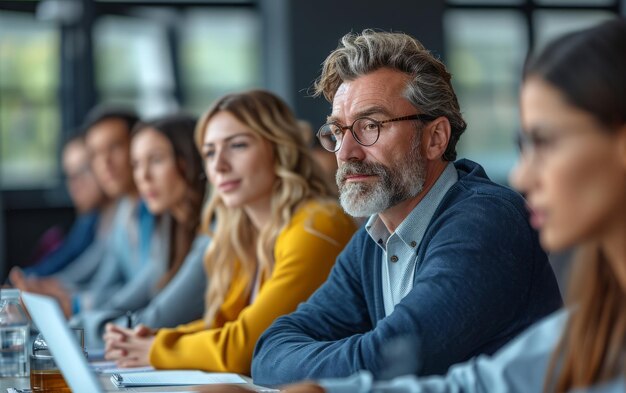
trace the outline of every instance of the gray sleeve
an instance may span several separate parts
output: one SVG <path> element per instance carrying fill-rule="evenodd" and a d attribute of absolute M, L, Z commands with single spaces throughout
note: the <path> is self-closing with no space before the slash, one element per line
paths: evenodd
<path fill-rule="evenodd" d="M 132 203 L 129 199 L 125 198 L 117 204 L 111 226 L 109 232 L 102 240 L 98 242 L 101 251 L 98 258 L 89 258 L 85 257 L 86 263 L 84 267 L 78 263 L 83 261 L 76 261 L 76 271 L 73 273 L 82 275 L 85 280 L 79 285 L 73 288 L 74 294 L 80 301 L 81 312 L 95 308 L 103 302 L 113 293 L 118 290 L 125 281 L 120 266 L 118 254 L 125 251 L 120 250 L 116 242 L 116 236 L 123 236 L 120 231 L 123 231 L 126 225 L 127 219 L 132 212 Z M 93 270 L 87 279 L 84 273 L 87 269 L 88 264 Z"/>
<path fill-rule="evenodd" d="M 159 294 L 153 298 L 149 305 L 135 314 L 135 322 L 144 324 L 153 328 L 172 327 L 201 318 L 204 311 L 204 295 L 207 284 L 206 274 L 203 265 L 203 257 L 210 240 L 208 236 L 202 235 L 195 239 L 191 249 L 179 271 Z"/>
<path fill-rule="evenodd" d="M 87 284 L 95 275 L 104 257 L 106 248 L 106 241 L 102 240 L 96 240 L 72 262 L 62 270 L 54 275 L 53 277 L 59 280 L 68 288 L 79 288 Z"/>
<path fill-rule="evenodd" d="M 189 253 L 185 259 L 181 268 L 169 283 L 151 301 L 148 296 L 153 285 L 147 285 L 154 270 L 147 268 L 142 270 L 143 279 L 138 276 L 136 285 L 134 280 L 115 294 L 108 306 L 116 306 L 83 312 L 72 319 L 72 324 L 84 328 L 87 347 L 98 348 L 103 345 L 102 339 L 105 323 L 112 322 L 121 326 L 126 326 L 126 311 L 134 311 L 142 306 L 146 307 L 133 313 L 133 320 L 135 324 L 142 323 L 153 328 L 172 327 L 201 318 L 204 310 L 204 292 L 206 288 L 206 276 L 203 266 L 203 260 L 204 252 L 209 243 L 209 237 L 203 235 L 196 238 Z"/>
<path fill-rule="evenodd" d="M 162 271 L 154 266 L 149 265 L 143 267 L 132 280 L 123 285 L 104 302 L 97 308 L 126 311 L 134 311 L 146 306 L 150 301 L 153 295 L 155 286 L 158 280 L 162 275 Z"/>
<path fill-rule="evenodd" d="M 133 280 L 123 285 L 115 285 L 116 290 L 113 293 L 108 287 L 104 288 L 91 295 L 99 297 L 94 299 L 94 303 L 99 300 L 101 303 L 98 307 L 82 311 L 72 319 L 72 323 L 82 327 L 85 332 L 85 340 L 88 347 L 92 348 L 101 347 L 103 344 L 101 337 L 103 333 L 105 324 L 122 315 L 125 315 L 126 311 L 132 311 L 144 306 L 150 301 L 150 297 L 151 291 L 154 285 L 154 279 L 160 277 L 151 266 L 145 266 Z"/>
<path fill-rule="evenodd" d="M 77 294 L 81 300 L 81 307 L 80 312 L 101 308 L 103 304 L 122 288 L 126 281 L 119 261 L 114 252 L 109 252 L 98 267 L 97 272 L 87 286 Z"/>
<path fill-rule="evenodd" d="M 530 328 L 491 357 L 482 355 L 467 362 L 452 366 L 445 376 L 418 378 L 414 376 L 405 376 L 388 381 L 374 382 L 368 372 L 361 372 L 347 379 L 321 380 L 320 384 L 326 389 L 327 393 L 486 393 L 491 392 L 534 393 L 542 391 L 548 364 L 562 332 L 568 315 L 566 311 L 559 311 Z"/>
<path fill-rule="evenodd" d="M 73 326 L 83 327 L 85 334 L 85 343 L 88 349 L 102 347 L 101 332 L 101 328 L 108 321 L 116 317 L 121 312 L 117 310 L 98 310 L 94 309 L 122 287 L 122 276 L 115 259 L 110 250 L 108 254 L 99 265 L 96 272 L 90 281 L 90 285 L 79 291 L 75 292 L 73 296 L 78 297 L 81 307 L 80 312 L 73 316 L 70 323 Z"/>
<path fill-rule="evenodd" d="M 169 240 L 171 237 L 171 217 L 167 214 L 163 214 L 158 219 L 150 235 L 149 249 L 149 255 L 147 261 L 129 261 L 130 265 L 135 265 L 135 270 L 130 276 L 126 273 L 126 279 L 121 287 L 109 296 L 96 303 L 97 308 L 102 309 L 109 309 L 127 311 L 135 311 L 146 306 L 154 296 L 157 290 L 156 285 L 161 278 L 166 272 L 169 265 Z M 118 261 L 122 262 L 123 258 L 118 256 Z M 120 270 L 126 270 L 122 266 Z M 135 246 L 139 248 L 140 244 Z"/>

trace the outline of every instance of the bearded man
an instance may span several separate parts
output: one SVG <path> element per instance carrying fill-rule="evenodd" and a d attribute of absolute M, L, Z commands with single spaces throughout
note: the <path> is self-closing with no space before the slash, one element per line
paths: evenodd
<path fill-rule="evenodd" d="M 255 384 L 274 385 L 308 379 L 348 376 L 360 370 L 369 370 L 376 379 L 409 373 L 428 375 L 445 373 L 449 366 L 483 353 L 491 354 L 524 329 L 561 306 L 561 298 L 552 269 L 534 231 L 529 224 L 524 199 L 509 188 L 491 182 L 482 167 L 471 160 L 456 160 L 456 144 L 466 127 L 446 67 L 411 36 L 403 34 L 367 30 L 360 34 L 348 34 L 324 62 L 322 74 L 315 83 L 316 92 L 332 103 L 332 113 L 317 134 L 322 146 L 336 154 L 339 169 L 336 176 L 342 207 L 353 216 L 370 218 L 341 253 L 326 283 L 293 313 L 277 319 L 258 341 L 252 367 Z"/>

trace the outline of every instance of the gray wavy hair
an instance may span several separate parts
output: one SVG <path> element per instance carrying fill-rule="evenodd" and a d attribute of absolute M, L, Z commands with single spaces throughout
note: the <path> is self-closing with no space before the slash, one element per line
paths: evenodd
<path fill-rule="evenodd" d="M 467 126 L 461 114 L 457 98 L 451 83 L 451 75 L 446 69 L 445 65 L 431 54 L 418 40 L 406 34 L 365 29 L 361 34 L 350 33 L 341 38 L 340 45 L 324 60 L 322 72 L 313 85 L 314 96 L 323 95 L 331 104 L 338 88 L 345 81 L 351 81 L 382 68 L 396 69 L 412 77 L 404 93 L 405 98 L 424 114 L 436 117 L 445 116 L 451 124 L 451 134 L 449 143 L 443 155 L 443 160 L 452 161 L 456 159 L 456 144 Z"/>

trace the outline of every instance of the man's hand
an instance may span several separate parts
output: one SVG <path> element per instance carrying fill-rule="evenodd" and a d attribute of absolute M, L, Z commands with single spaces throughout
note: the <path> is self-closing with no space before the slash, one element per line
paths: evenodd
<path fill-rule="evenodd" d="M 295 384 L 285 386 L 281 391 L 287 393 L 325 393 L 325 390 L 320 386 L 313 383 L 307 382 Z"/>
<path fill-rule="evenodd" d="M 14 267 L 9 274 L 10 280 L 14 287 L 23 291 L 35 293 L 53 297 L 59 302 L 64 314 L 68 319 L 72 314 L 72 302 L 71 295 L 56 278 L 30 278 L 24 275 L 21 269 L 17 267 Z"/>
<path fill-rule="evenodd" d="M 110 360 L 115 360 L 119 367 L 133 367 L 146 366 L 150 365 L 149 358 L 149 354 L 151 346 L 154 340 L 155 331 L 143 325 L 139 325 L 133 329 L 127 329 L 110 323 L 106 325 L 103 337 L 105 344 L 105 359 Z"/>

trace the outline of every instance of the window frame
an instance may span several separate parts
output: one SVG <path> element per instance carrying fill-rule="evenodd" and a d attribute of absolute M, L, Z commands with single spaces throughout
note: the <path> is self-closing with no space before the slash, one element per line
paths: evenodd
<path fill-rule="evenodd" d="M 616 15 L 626 16 L 626 0 L 614 0 L 609 4 L 577 4 L 573 2 L 569 3 L 564 2 L 561 4 L 542 4 L 535 0 L 522 0 L 517 3 L 501 4 L 494 4 L 488 1 L 472 0 L 465 0 L 461 3 L 457 3 L 452 0 L 445 0 L 444 16 L 451 11 L 508 11 L 518 13 L 522 18 L 526 31 L 526 37 L 528 45 L 527 52 L 525 57 L 534 52 L 538 42 L 538 38 L 536 35 L 536 22 L 538 11 L 602 11 L 612 13 Z M 503 184 L 508 184 L 508 180 L 507 176 L 503 176 L 499 172 L 494 174 L 493 180 Z M 449 56 L 450 54 L 450 48 L 444 47 L 444 53 Z M 448 42 L 445 38 L 448 33 L 444 25 L 444 42 Z M 470 135 L 466 135 L 461 138 L 468 138 Z M 519 129 L 519 124 L 514 126 Z M 503 149 L 502 153 L 507 153 Z"/>

